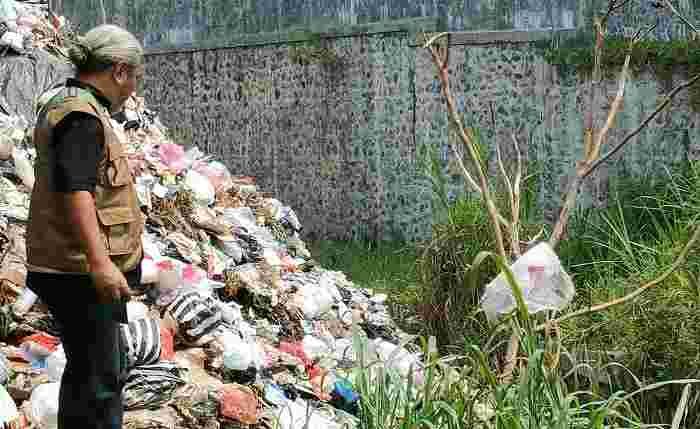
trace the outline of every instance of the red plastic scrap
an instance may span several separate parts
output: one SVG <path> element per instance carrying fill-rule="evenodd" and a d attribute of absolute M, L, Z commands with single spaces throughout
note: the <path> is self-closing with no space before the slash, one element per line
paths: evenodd
<path fill-rule="evenodd" d="M 257 397 L 252 390 L 243 386 L 235 384 L 227 384 L 221 388 L 219 397 L 220 403 L 220 413 L 224 418 L 234 420 L 246 424 L 254 424 L 258 422 L 261 405 Z"/>
<path fill-rule="evenodd" d="M 55 351 L 60 343 L 60 339 L 51 335 L 44 333 L 37 333 L 23 338 L 21 343 L 30 342 L 36 343 L 48 351 L 51 352 Z"/>
<path fill-rule="evenodd" d="M 161 352 L 160 359 L 166 361 L 175 361 L 174 340 L 174 334 L 172 331 L 161 324 L 160 330 L 161 346 Z"/>
<path fill-rule="evenodd" d="M 313 366 L 313 362 L 308 357 L 304 351 L 302 343 L 291 343 L 282 341 L 279 346 L 279 350 L 284 353 L 286 353 L 297 358 L 301 360 L 307 370 Z"/>

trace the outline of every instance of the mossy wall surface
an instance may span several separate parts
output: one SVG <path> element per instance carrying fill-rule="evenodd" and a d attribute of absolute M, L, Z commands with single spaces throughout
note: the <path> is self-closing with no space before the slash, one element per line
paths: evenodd
<path fill-rule="evenodd" d="M 181 139 L 222 157 L 234 173 L 256 176 L 263 190 L 272 192 L 299 212 L 309 233 L 319 237 L 421 238 L 429 234 L 432 216 L 430 186 L 419 173 L 418 155 L 424 147 L 440 152 L 453 196 L 463 192 L 463 183 L 449 161 L 447 117 L 428 52 L 412 46 L 405 33 L 336 39 L 329 44 L 340 61 L 335 65 L 300 65 L 290 62 L 288 46 L 223 49 L 148 56 L 146 98 Z M 516 131 L 532 172 L 537 172 L 538 201 L 549 219 L 557 210 L 562 190 L 583 150 L 583 112 L 587 107 L 587 89 L 575 72 L 546 64 L 537 49 L 528 44 L 492 46 L 454 46 L 450 47 L 451 75 L 457 101 L 467 123 L 480 128 L 489 149 L 493 175 L 496 140 L 505 148 L 511 147 L 510 133 Z M 661 171 L 662 164 L 686 160 L 699 142 L 699 115 L 690 109 L 687 94 L 683 94 L 621 156 L 590 181 L 581 201 L 587 207 L 607 203 L 609 176 L 620 174 L 642 176 Z M 658 83 L 653 73 L 643 73 L 628 84 L 625 102 L 607 147 L 633 128 L 654 109 L 669 82 Z M 607 108 L 615 94 L 617 82 L 609 81 L 599 105 Z M 687 78 L 687 71 L 678 68 L 672 77 L 675 83 Z M 595 113 L 603 120 L 604 110 Z"/>

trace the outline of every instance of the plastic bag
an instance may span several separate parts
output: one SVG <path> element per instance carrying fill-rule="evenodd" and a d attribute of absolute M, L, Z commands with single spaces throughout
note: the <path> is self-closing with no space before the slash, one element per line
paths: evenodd
<path fill-rule="evenodd" d="M 15 147 L 13 150 L 13 156 L 15 167 L 15 172 L 20 179 L 27 188 L 32 190 L 35 182 L 34 170 L 31 163 L 28 159 L 25 153 Z"/>
<path fill-rule="evenodd" d="M 60 382 L 62 376 L 67 362 L 67 360 L 62 344 L 47 358 L 47 369 L 48 377 L 50 382 Z"/>
<path fill-rule="evenodd" d="M 413 374 L 414 384 L 421 385 L 423 381 L 422 370 L 422 366 L 417 356 L 414 355 L 404 348 L 399 348 L 398 346 L 381 339 L 376 339 L 373 343 L 376 352 L 379 357 L 386 365 L 399 373 L 402 377 L 406 378 Z"/>
<path fill-rule="evenodd" d="M 136 301 L 129 301 L 126 306 L 127 308 L 127 317 L 129 322 L 135 321 L 139 319 L 147 318 L 148 314 L 148 307 L 144 304 L 140 302 Z"/>
<path fill-rule="evenodd" d="M 292 303 L 302 309 L 306 319 L 314 319 L 331 310 L 335 300 L 335 295 L 333 290 L 334 286 L 331 287 L 322 283 L 320 286 L 308 285 L 302 285 L 294 297 Z"/>
<path fill-rule="evenodd" d="M 260 404 L 256 396 L 250 388 L 234 384 L 229 384 L 221 388 L 220 393 L 220 409 L 221 415 L 225 418 L 237 421 L 246 424 L 256 424 L 259 418 Z"/>
<path fill-rule="evenodd" d="M 121 331 L 126 347 L 126 353 L 129 367 L 139 366 L 152 364 L 159 361 L 161 354 L 161 325 L 159 320 L 147 318 L 142 318 L 121 326 Z"/>
<path fill-rule="evenodd" d="M 243 371 L 253 366 L 255 357 L 255 351 L 251 344 L 246 343 L 240 336 L 230 331 L 226 330 L 221 334 L 220 338 L 224 346 L 224 365 L 227 369 L 232 370 Z"/>
<path fill-rule="evenodd" d="M 58 415 L 59 397 L 60 383 L 54 382 L 37 386 L 32 392 L 30 398 L 31 420 L 41 429 L 57 429 L 58 425 L 57 420 Z"/>
<path fill-rule="evenodd" d="M 205 176 L 212 184 L 217 193 L 226 190 L 226 187 L 231 185 L 231 175 L 227 167 L 219 161 L 213 161 L 208 164 L 202 165 L 196 168 L 196 171 Z"/>
<path fill-rule="evenodd" d="M 12 422 L 20 418 L 20 414 L 14 401 L 7 391 L 4 386 L 0 386 L 0 424 L 4 424 Z"/>
<path fill-rule="evenodd" d="M 278 409 L 276 415 L 280 429 L 296 429 L 300 428 L 315 429 L 340 429 L 340 425 L 321 415 L 300 398 L 295 401 L 288 401 L 286 405 Z"/>
<path fill-rule="evenodd" d="M 571 302 L 575 294 L 574 285 L 570 277 L 564 270 L 557 255 L 547 243 L 540 243 L 525 253 L 510 267 L 523 292 L 524 300 L 529 312 L 533 314 L 545 310 L 561 310 Z M 509 285 L 502 272 L 486 288 L 481 300 L 481 305 L 489 320 L 493 321 L 500 314 L 508 313 L 517 307 Z"/>
<path fill-rule="evenodd" d="M 187 162 L 185 158 L 185 152 L 183 147 L 179 145 L 170 143 L 160 144 L 158 150 L 158 154 L 161 160 L 173 173 L 178 174 L 187 167 Z"/>
<path fill-rule="evenodd" d="M 193 197 L 196 203 L 205 206 L 209 206 L 215 202 L 215 189 L 211 182 L 203 175 L 193 170 L 189 170 L 185 178 L 185 186 L 193 192 Z"/>
<path fill-rule="evenodd" d="M 19 53 L 23 53 L 24 49 L 24 37 L 20 34 L 15 32 L 7 31 L 0 38 L 0 45 L 4 46 L 8 46 L 14 50 Z"/>
<path fill-rule="evenodd" d="M 226 236 L 217 236 L 216 244 L 219 249 L 228 257 L 233 259 L 236 263 L 240 263 L 243 258 L 243 250 L 238 241 L 234 236 L 230 235 Z"/>
<path fill-rule="evenodd" d="M 31 289 L 25 287 L 22 293 L 14 303 L 12 309 L 16 314 L 21 315 L 25 313 L 33 306 L 36 301 L 38 297 Z"/>
<path fill-rule="evenodd" d="M 161 322 L 160 325 L 160 329 L 161 351 L 160 360 L 167 361 L 174 361 L 175 357 L 174 342 L 174 337 L 175 333 Z"/>
<path fill-rule="evenodd" d="M 4 354 L 0 354 L 0 385 L 4 385 L 10 380 L 12 372 L 10 362 Z"/>
<path fill-rule="evenodd" d="M 310 335 L 306 335 L 303 339 L 302 343 L 305 354 L 309 357 L 314 360 L 322 358 L 329 355 L 331 352 L 331 348 L 323 341 L 315 337 Z"/>
<path fill-rule="evenodd" d="M 152 259 L 148 258 L 144 258 L 141 265 L 142 274 L 141 279 L 141 285 L 149 284 L 153 284 L 158 282 L 159 275 L 159 271 L 157 265 Z"/>
<path fill-rule="evenodd" d="M 225 221 L 231 225 L 235 227 L 242 227 L 248 230 L 254 229 L 256 226 L 255 220 L 255 216 L 252 210 L 248 207 L 241 207 L 239 208 L 228 208 L 224 210 L 223 215 Z"/>
<path fill-rule="evenodd" d="M 17 13 L 15 7 L 15 2 L 12 0 L 0 0 L 0 21 L 14 22 L 17 18 Z"/>

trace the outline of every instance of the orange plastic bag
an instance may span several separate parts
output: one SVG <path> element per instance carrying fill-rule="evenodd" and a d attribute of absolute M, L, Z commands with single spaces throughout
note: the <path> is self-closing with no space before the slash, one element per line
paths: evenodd
<path fill-rule="evenodd" d="M 251 389 L 237 384 L 227 384 L 220 389 L 220 412 L 223 417 L 228 419 L 237 421 L 246 424 L 254 424 L 258 422 L 261 406 L 257 397 Z"/>

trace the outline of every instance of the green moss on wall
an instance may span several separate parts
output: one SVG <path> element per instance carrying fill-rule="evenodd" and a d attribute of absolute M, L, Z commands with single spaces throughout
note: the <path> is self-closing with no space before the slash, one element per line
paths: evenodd
<path fill-rule="evenodd" d="M 671 82 L 674 67 L 687 67 L 689 76 L 694 76 L 700 72 L 700 40 L 678 40 L 669 42 L 652 40 L 640 41 L 629 51 L 629 41 L 621 38 L 611 38 L 606 40 L 601 60 L 603 71 L 610 77 L 614 77 L 623 65 L 627 54 L 631 52 L 630 70 L 635 74 L 641 71 L 652 69 L 661 82 Z M 589 43 L 583 42 L 583 35 L 562 42 L 555 47 L 541 44 L 538 46 L 544 50 L 543 55 L 546 61 L 553 65 L 574 67 L 581 74 L 588 75 L 593 69 L 593 51 L 592 36 L 588 35 Z M 693 111 L 700 111 L 700 85 L 695 85 L 690 91 L 690 101 Z"/>

